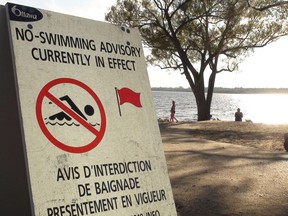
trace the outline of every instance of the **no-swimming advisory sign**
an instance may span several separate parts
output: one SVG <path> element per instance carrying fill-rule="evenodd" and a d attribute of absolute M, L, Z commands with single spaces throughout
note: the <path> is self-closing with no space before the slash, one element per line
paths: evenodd
<path fill-rule="evenodd" d="M 175 207 L 160 135 L 156 119 L 140 36 L 137 30 L 34 8 L 8 3 L 6 9 L 15 76 L 22 134 L 30 195 L 31 210 L 33 215 L 42 216 L 123 215 L 128 216 L 143 216 L 150 215 L 163 216 L 176 215 Z"/>

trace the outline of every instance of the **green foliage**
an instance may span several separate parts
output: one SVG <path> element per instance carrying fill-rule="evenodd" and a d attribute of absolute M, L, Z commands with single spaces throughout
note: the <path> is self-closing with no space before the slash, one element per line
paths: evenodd
<path fill-rule="evenodd" d="M 197 101 L 198 111 L 198 115 L 201 119 L 200 111 L 206 110 L 203 116 L 204 120 L 210 116 L 210 109 L 216 74 L 225 71 L 234 72 L 242 60 L 246 57 L 256 48 L 262 47 L 267 45 L 288 33 L 288 22 L 287 20 L 288 10 L 286 1 L 264 0 L 253 1 L 245 0 L 128 0 L 117 0 L 117 4 L 111 8 L 110 12 L 106 16 L 106 20 L 117 24 L 139 28 L 140 32 L 142 36 L 144 45 L 150 49 L 150 55 L 146 58 L 152 64 L 157 65 L 162 68 L 170 68 L 177 69 L 184 74 L 189 83 Z M 206 98 L 205 93 L 204 73 L 210 73 L 208 85 L 208 93 Z"/>
<path fill-rule="evenodd" d="M 112 7 L 106 18 L 110 22 L 131 27 L 138 27 L 142 35 L 145 45 L 151 49 L 151 53 L 148 57 L 150 63 L 159 65 L 166 68 L 176 68 L 183 69 L 184 65 L 188 63 L 181 55 L 185 55 L 191 64 L 202 63 L 202 67 L 197 72 L 203 71 L 212 62 L 216 60 L 222 62 L 219 68 L 218 64 L 217 73 L 225 70 L 231 71 L 236 67 L 231 67 L 231 63 L 237 66 L 241 59 L 246 56 L 257 47 L 262 47 L 274 41 L 279 37 L 287 34 L 287 7 L 274 7 L 264 11 L 258 11 L 248 6 L 247 1 L 235 0 L 154 0 L 155 1 L 147 0 L 118 0 L 116 5 Z M 262 7 L 269 3 L 274 3 L 275 1 L 261 0 L 263 1 L 256 1 L 255 7 Z"/>

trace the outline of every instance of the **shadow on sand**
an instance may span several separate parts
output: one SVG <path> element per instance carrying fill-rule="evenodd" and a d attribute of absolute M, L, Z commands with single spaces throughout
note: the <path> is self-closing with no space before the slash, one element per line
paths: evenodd
<path fill-rule="evenodd" d="M 173 192 L 178 216 L 255 216 L 283 216 L 288 214 L 288 202 L 287 204 L 288 192 L 287 186 L 288 180 L 288 155 L 285 153 L 264 151 L 260 149 L 198 139 L 191 137 L 191 131 L 174 129 L 164 128 L 160 128 Z"/>

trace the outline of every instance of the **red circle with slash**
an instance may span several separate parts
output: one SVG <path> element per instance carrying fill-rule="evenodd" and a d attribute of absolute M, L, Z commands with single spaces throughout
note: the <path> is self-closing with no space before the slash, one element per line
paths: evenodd
<path fill-rule="evenodd" d="M 98 145 L 102 139 L 104 135 L 106 127 L 106 117 L 105 113 L 104 108 L 100 100 L 93 90 L 85 84 L 77 80 L 69 78 L 60 78 L 51 81 L 44 86 L 40 92 L 37 99 L 36 106 L 36 114 L 38 123 L 41 129 L 44 134 L 52 144 L 63 150 L 67 152 L 76 153 L 84 153 L 90 151 Z M 54 103 L 61 109 L 89 131 L 95 135 L 95 139 L 88 143 L 79 147 L 71 146 L 58 140 L 51 134 L 46 125 L 43 118 L 42 109 L 43 99 L 46 97 Z M 81 88 L 90 94 L 95 101 L 99 109 L 101 120 L 100 129 L 98 130 L 93 127 L 76 113 L 68 107 L 61 101 L 48 91 L 59 84 L 70 84 L 75 85 Z"/>

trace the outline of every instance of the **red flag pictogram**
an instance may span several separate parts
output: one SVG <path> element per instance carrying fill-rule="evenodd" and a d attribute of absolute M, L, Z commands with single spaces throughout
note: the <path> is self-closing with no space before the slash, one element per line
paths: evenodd
<path fill-rule="evenodd" d="M 122 88 L 116 91 L 118 91 L 119 100 L 119 104 L 121 105 L 125 103 L 130 103 L 137 107 L 142 107 L 140 97 L 140 93 L 135 92 L 132 90 L 128 88 Z"/>

